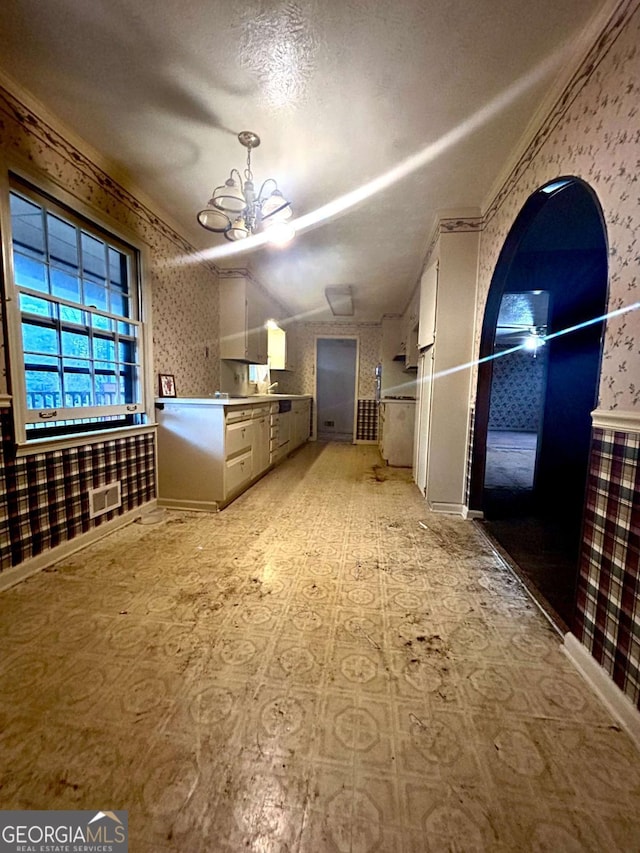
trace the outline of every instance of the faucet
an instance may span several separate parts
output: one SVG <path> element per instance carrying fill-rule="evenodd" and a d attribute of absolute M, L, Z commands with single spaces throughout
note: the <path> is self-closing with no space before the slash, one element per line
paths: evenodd
<path fill-rule="evenodd" d="M 278 387 L 278 383 L 277 381 L 272 383 L 268 386 L 267 391 L 268 394 L 274 392 L 272 391 Z"/>

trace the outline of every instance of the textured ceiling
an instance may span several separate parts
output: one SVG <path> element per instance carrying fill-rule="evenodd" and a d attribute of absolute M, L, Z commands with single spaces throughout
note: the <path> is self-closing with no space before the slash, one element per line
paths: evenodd
<path fill-rule="evenodd" d="M 229 243 L 197 226 L 195 215 L 232 167 L 243 167 L 245 152 L 235 137 L 241 129 L 255 130 L 263 140 L 252 159 L 256 181 L 274 176 L 301 217 L 351 193 L 331 216 L 301 233 L 286 249 L 262 248 L 215 260 L 222 267 L 250 267 L 267 288 L 302 318 L 326 319 L 325 287 L 349 284 L 353 289 L 357 320 L 378 320 L 383 313 L 402 312 L 419 275 L 436 211 L 479 207 L 567 56 L 567 47 L 602 3 L 598 0 L 401 0 L 388 3 L 359 0 L 245 0 L 236 4 L 214 0 L 5 0 L 0 18 L 0 68 L 133 179 L 199 250 Z M 383 176 L 375 193 L 359 200 L 354 191 Z"/>

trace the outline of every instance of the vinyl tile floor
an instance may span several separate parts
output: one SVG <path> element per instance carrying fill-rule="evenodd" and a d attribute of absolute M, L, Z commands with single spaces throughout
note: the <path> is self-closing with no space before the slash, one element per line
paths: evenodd
<path fill-rule="evenodd" d="M 407 472 L 383 468 L 375 447 L 310 443 L 219 514 L 171 513 L 155 525 L 131 524 L 0 595 L 0 808 L 128 810 L 131 853 L 268 852 L 410 853 L 504 851 L 638 851 L 640 847 L 640 764 L 638 752 L 561 653 L 560 639 L 474 525 L 457 518 L 430 514 Z"/>

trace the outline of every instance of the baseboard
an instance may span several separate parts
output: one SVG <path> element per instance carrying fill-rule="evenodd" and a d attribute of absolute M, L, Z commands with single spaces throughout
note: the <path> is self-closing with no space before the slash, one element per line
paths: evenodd
<path fill-rule="evenodd" d="M 0 592 L 13 586 L 29 577 L 80 550 L 90 544 L 97 541 L 117 529 L 131 523 L 145 513 L 156 508 L 157 503 L 155 499 L 108 521 L 103 524 L 45 551 L 40 554 L 25 561 L 0 573 Z"/>
<path fill-rule="evenodd" d="M 462 515 L 464 519 L 473 520 L 484 520 L 484 515 L 483 511 L 479 510 L 472 510 L 465 506 L 463 508 Z"/>
<path fill-rule="evenodd" d="M 570 632 L 565 635 L 562 649 L 569 659 L 612 714 L 640 749 L 640 711 L 633 705 L 631 701 L 613 681 L 607 672 L 592 656 L 587 648 Z"/>
<path fill-rule="evenodd" d="M 159 497 L 157 502 L 159 507 L 175 510 L 209 512 L 209 513 L 218 512 L 222 505 L 221 503 L 213 501 L 202 501 L 182 499 L 163 498 Z M 234 495 L 236 498 L 238 495 Z"/>
<path fill-rule="evenodd" d="M 354 445 L 377 445 L 379 441 L 375 440 L 371 440 L 355 439 L 353 442 Z"/>
<path fill-rule="evenodd" d="M 440 502 L 428 502 L 430 508 L 433 512 L 440 513 L 454 514 L 456 515 L 463 516 L 465 508 L 463 504 Z"/>

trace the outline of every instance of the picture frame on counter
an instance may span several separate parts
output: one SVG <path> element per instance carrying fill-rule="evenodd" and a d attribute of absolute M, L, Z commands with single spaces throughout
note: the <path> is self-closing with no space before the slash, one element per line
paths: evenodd
<path fill-rule="evenodd" d="M 174 375 L 168 374 L 159 374 L 159 396 L 164 397 L 177 397 Z"/>

